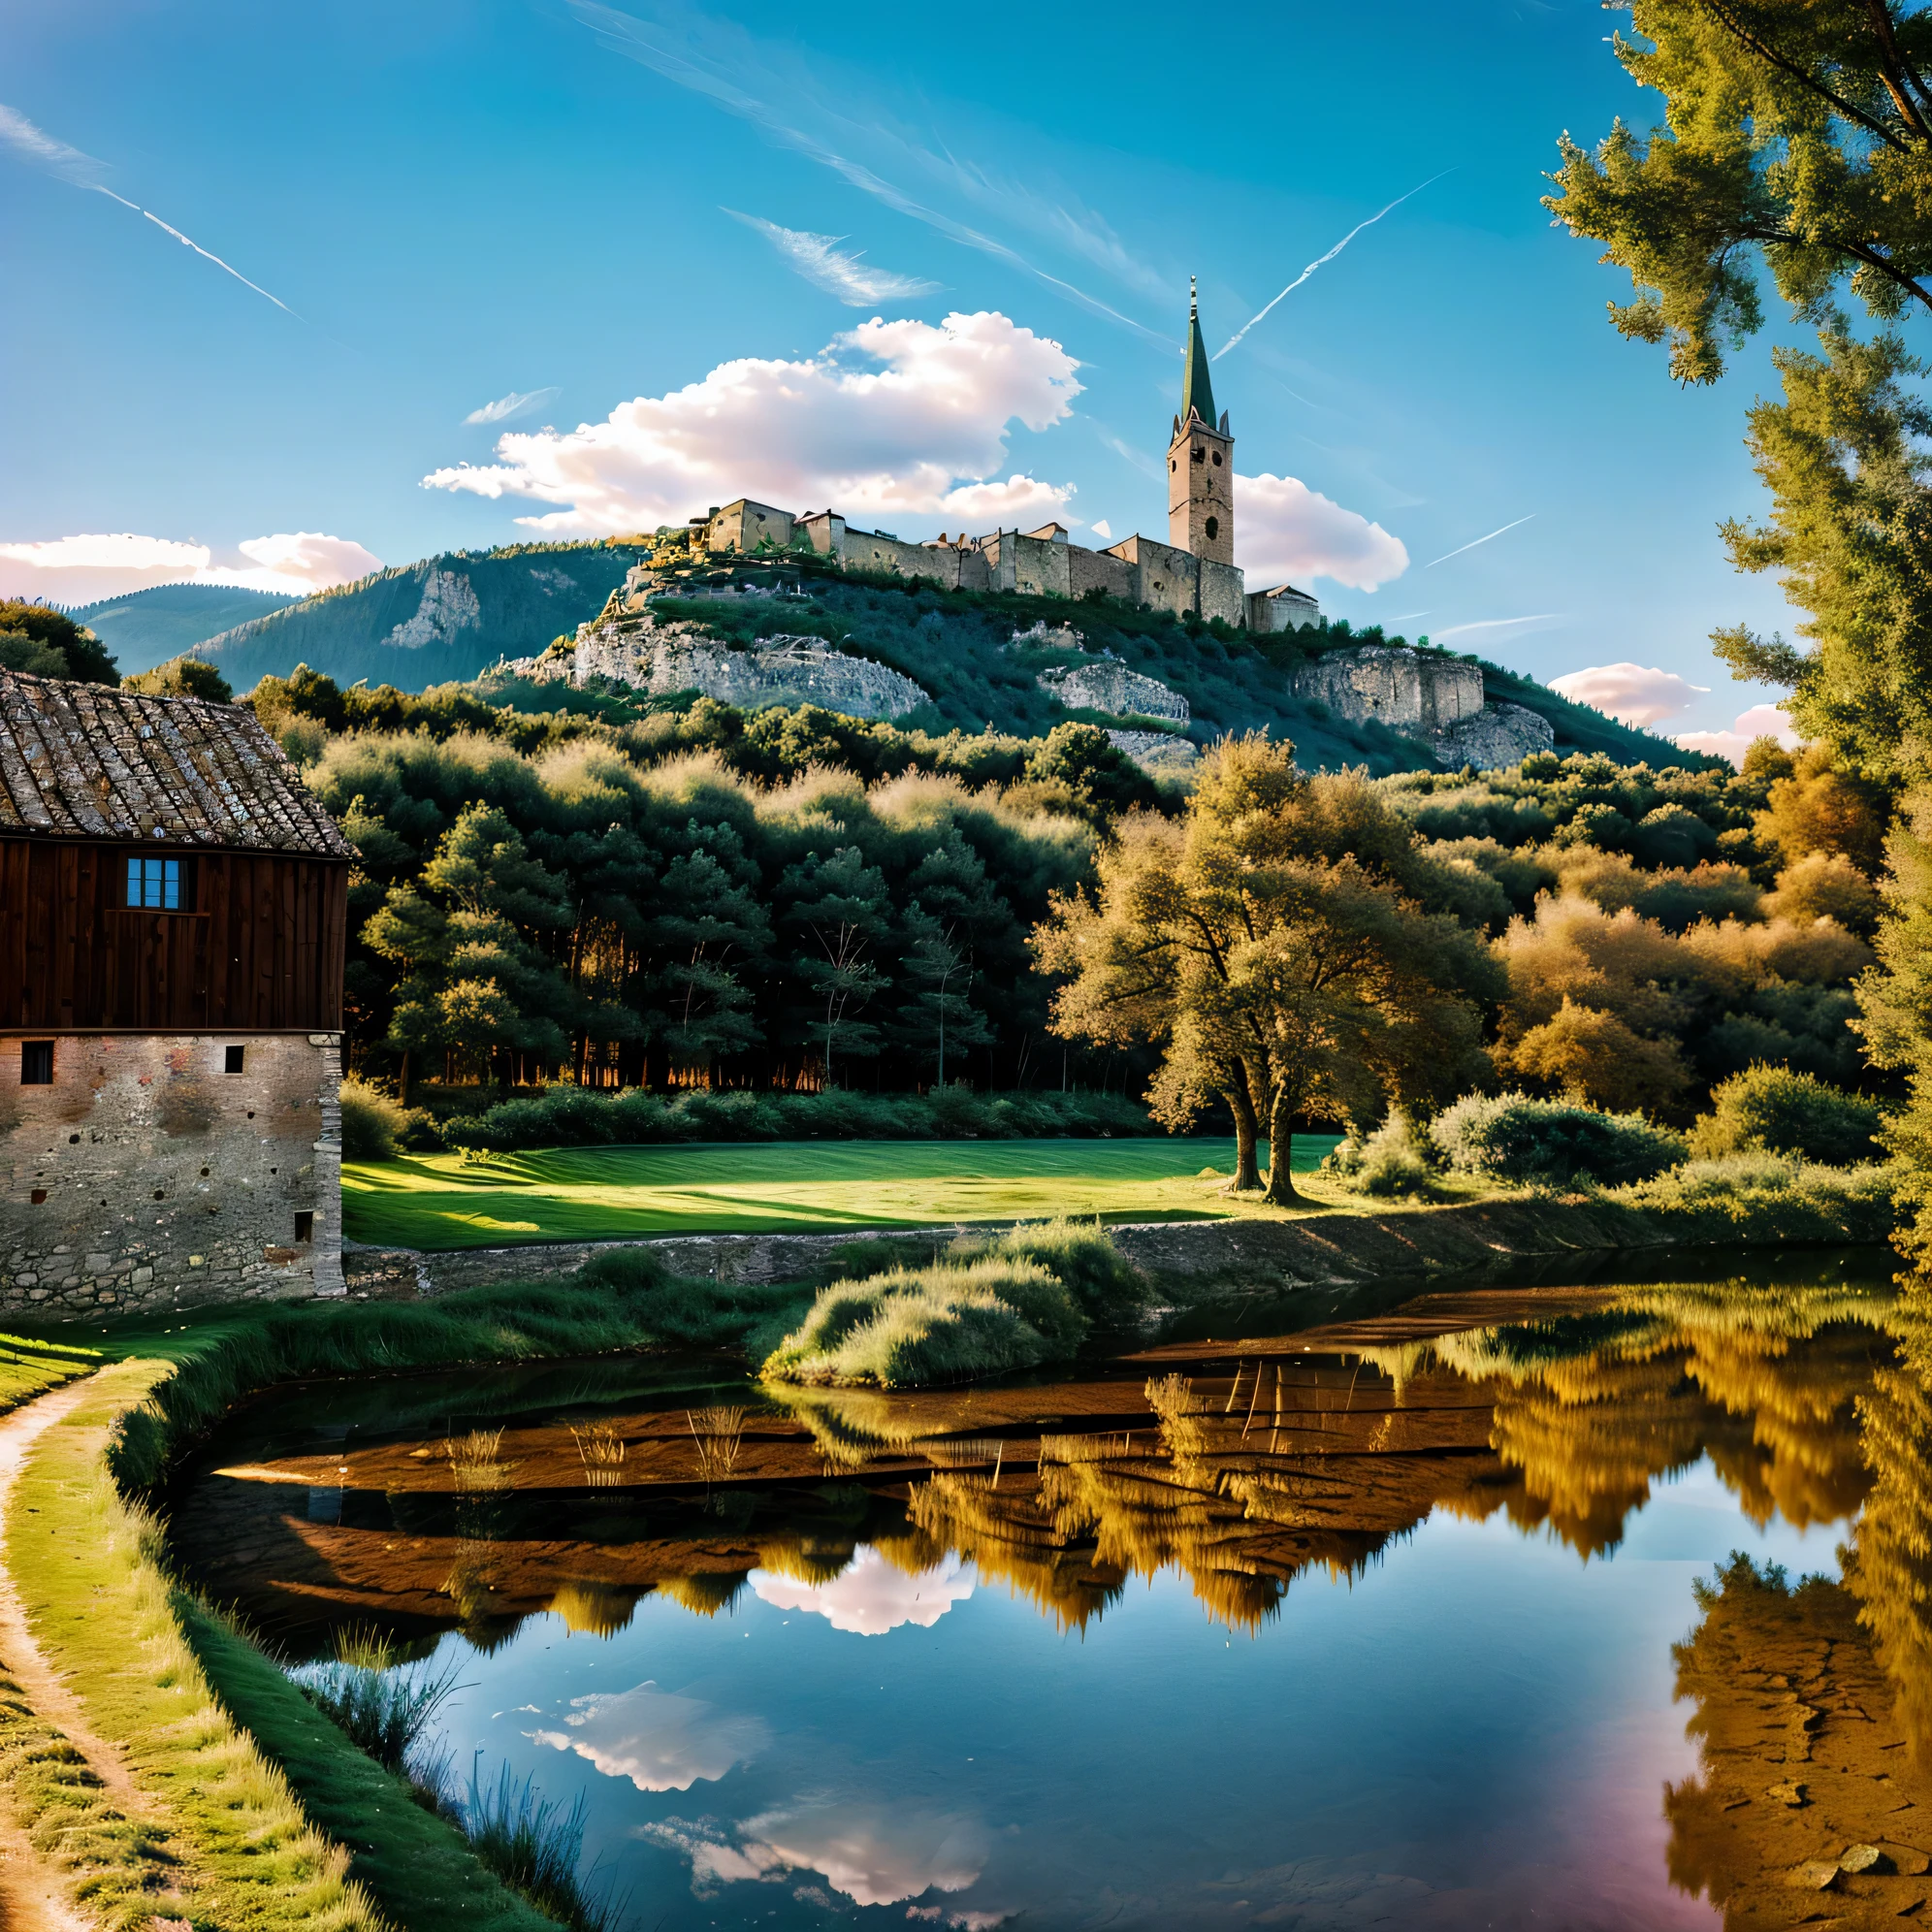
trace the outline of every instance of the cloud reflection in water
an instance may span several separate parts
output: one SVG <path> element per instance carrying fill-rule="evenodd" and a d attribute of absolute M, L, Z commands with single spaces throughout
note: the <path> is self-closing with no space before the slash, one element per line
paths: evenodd
<path fill-rule="evenodd" d="M 809 1583 L 772 1571 L 755 1570 L 749 1578 L 759 1599 L 779 1609 L 808 1612 L 824 1617 L 835 1628 L 864 1635 L 880 1635 L 908 1623 L 929 1628 L 955 1604 L 972 1596 L 976 1579 L 971 1567 L 950 1553 L 940 1564 L 912 1574 L 893 1564 L 876 1547 L 861 1546 L 850 1566 L 829 1582 Z"/>
<path fill-rule="evenodd" d="M 663 1691 L 650 1680 L 623 1693 L 586 1696 L 571 1700 L 573 1714 L 564 1720 L 569 1730 L 538 1730 L 533 1740 L 557 1750 L 574 1752 L 607 1776 L 628 1778 L 642 1791 L 687 1790 L 697 1781 L 715 1782 L 769 1746 L 771 1732 L 762 1718 L 725 1715 L 704 1700 Z"/>
<path fill-rule="evenodd" d="M 861 1906 L 886 1905 L 918 1898 L 927 1891 L 957 1892 L 977 1882 L 988 1854 L 989 1841 L 978 1819 L 961 1814 L 921 1810 L 896 1815 L 873 1805 L 846 1804 L 768 1813 L 741 1821 L 728 1837 L 712 1823 L 672 1819 L 642 1827 L 640 1834 L 691 1857 L 694 1891 L 704 1896 L 723 1884 L 776 1879 L 796 1871 L 821 1874 L 833 1888 Z M 949 1923 L 985 1927 L 999 1924 L 1005 1913 L 946 1913 Z"/>

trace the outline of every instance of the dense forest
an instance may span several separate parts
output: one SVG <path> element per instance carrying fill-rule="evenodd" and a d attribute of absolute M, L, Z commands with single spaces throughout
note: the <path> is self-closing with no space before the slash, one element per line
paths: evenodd
<path fill-rule="evenodd" d="M 1075 1083 L 1140 1094 L 1154 1064 L 1150 1048 L 1073 1044 L 1048 1029 L 1053 978 L 1038 970 L 1028 941 L 1055 899 L 1092 886 L 1098 852 L 1130 821 L 1178 816 L 1188 795 L 1179 782 L 1152 780 L 1091 725 L 1068 722 L 1042 737 L 912 731 L 805 708 L 746 713 L 703 699 L 643 708 L 599 696 L 544 687 L 370 692 L 308 674 L 263 681 L 250 697 L 364 853 L 352 889 L 351 1055 L 381 1079 L 527 1084 L 557 1076 L 594 1085 L 818 1087 L 918 1089 L 959 1079 L 1003 1090 Z M 1504 772 L 1394 772 L 1372 786 L 1427 867 L 1426 897 L 1487 946 L 1504 972 L 1481 1020 L 1497 1079 L 1688 1121 L 1717 1081 L 1763 1060 L 1859 1084 L 1852 980 L 1870 962 L 1884 801 L 1819 753 L 1793 757 L 1765 740 L 1742 769 L 1617 763 L 1600 754 L 1541 755 Z"/>

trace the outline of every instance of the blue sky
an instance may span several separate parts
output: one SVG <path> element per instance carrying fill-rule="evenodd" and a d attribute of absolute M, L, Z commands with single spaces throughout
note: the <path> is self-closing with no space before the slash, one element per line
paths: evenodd
<path fill-rule="evenodd" d="M 1445 640 L 1548 678 L 1629 660 L 1701 686 L 1659 729 L 1722 728 L 1767 692 L 1732 683 L 1706 644 L 1714 624 L 1790 625 L 1775 586 L 1731 572 L 1714 527 L 1762 501 L 1741 444 L 1743 410 L 1767 380 L 1761 342 L 1712 391 L 1678 391 L 1657 351 L 1622 341 L 1603 313 L 1626 289 L 1537 205 L 1559 135 L 1658 118 L 1604 45 L 1618 18 L 1586 0 L 1518 7 L 1074 6 L 1018 16 L 857 4 L 809 14 L 548 0 L 260 6 L 8 2 L 0 253 L 14 297 L 0 311 L 0 546 L 117 532 L 209 547 L 213 566 L 247 570 L 296 554 L 238 545 L 317 532 L 389 562 L 527 536 L 520 516 L 609 529 L 631 502 L 691 512 L 724 499 L 688 444 L 714 423 L 721 463 L 853 496 L 853 515 L 911 536 L 1046 516 L 1164 534 L 1164 449 L 1192 272 L 1215 348 L 1360 221 L 1438 175 L 1321 268 L 1213 365 L 1242 475 L 1275 477 L 1276 559 L 1343 561 L 1308 584 L 1331 612 Z M 497 435 L 559 431 L 507 465 L 510 479 L 589 477 L 603 507 L 424 485 L 425 476 L 491 463 Z M 713 377 L 708 386 L 584 442 L 575 430 Z M 146 209 L 288 306 L 279 307 L 141 216 Z M 534 400 L 495 425 L 464 419 L 511 396 Z M 877 314 L 898 333 L 834 349 Z M 35 147 L 22 123 L 99 168 Z M 711 373 L 745 358 L 754 379 Z"/>

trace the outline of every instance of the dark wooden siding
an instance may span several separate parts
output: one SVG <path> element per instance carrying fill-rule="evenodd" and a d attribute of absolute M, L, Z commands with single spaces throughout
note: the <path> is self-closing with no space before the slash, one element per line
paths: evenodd
<path fill-rule="evenodd" d="M 128 855 L 189 857 L 177 848 L 93 845 L 75 840 L 0 840 L 0 1027 L 58 1031 L 335 1030 L 340 1029 L 348 865 L 341 861 L 284 854 L 196 852 L 192 856 L 194 911 L 164 914 L 128 909 L 122 903 Z"/>

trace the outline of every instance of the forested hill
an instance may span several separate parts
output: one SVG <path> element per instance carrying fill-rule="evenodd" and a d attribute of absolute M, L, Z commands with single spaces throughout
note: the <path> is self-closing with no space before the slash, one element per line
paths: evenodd
<path fill-rule="evenodd" d="M 529 656 L 596 615 L 642 553 L 633 544 L 527 544 L 489 552 L 453 552 L 384 571 L 302 600 L 214 636 L 197 654 L 215 664 L 238 692 L 248 690 L 264 676 L 284 675 L 303 662 L 345 685 L 360 679 L 408 692 L 470 678 L 501 657 Z"/>
<path fill-rule="evenodd" d="M 1107 654 L 1187 698 L 1196 742 L 1258 727 L 1292 739 L 1305 768 L 1365 764 L 1375 773 L 1433 768 L 1430 749 L 1373 723 L 1357 725 L 1296 694 L 1293 673 L 1314 654 L 1359 642 L 1401 642 L 1339 625 L 1270 637 L 1111 602 L 1075 602 L 1008 594 L 960 593 L 806 568 L 806 597 L 753 595 L 683 599 L 671 609 L 737 646 L 779 632 L 818 634 L 845 651 L 899 669 L 932 694 L 932 701 L 899 722 L 910 728 L 1042 738 L 1070 713 L 1038 683 L 1042 671 Z M 305 663 L 344 687 L 360 680 L 408 692 L 473 678 L 500 659 L 531 656 L 596 614 L 642 552 L 637 545 L 614 542 L 450 553 L 322 594 L 218 636 L 201 650 L 239 692 Z M 1603 753 L 1621 763 L 1701 765 L 1705 759 L 1566 700 L 1521 675 L 1484 665 L 1489 697 L 1531 707 L 1551 720 L 1559 753 Z M 717 589 L 739 577 L 757 584 L 765 566 L 693 572 L 692 590 Z M 1084 650 L 1068 650 L 1027 632 L 1076 630 Z"/>
<path fill-rule="evenodd" d="M 238 626 L 263 618 L 298 600 L 290 596 L 234 587 L 183 583 L 159 586 L 78 608 L 69 614 L 98 636 L 124 675 L 137 674 L 187 651 Z"/>

